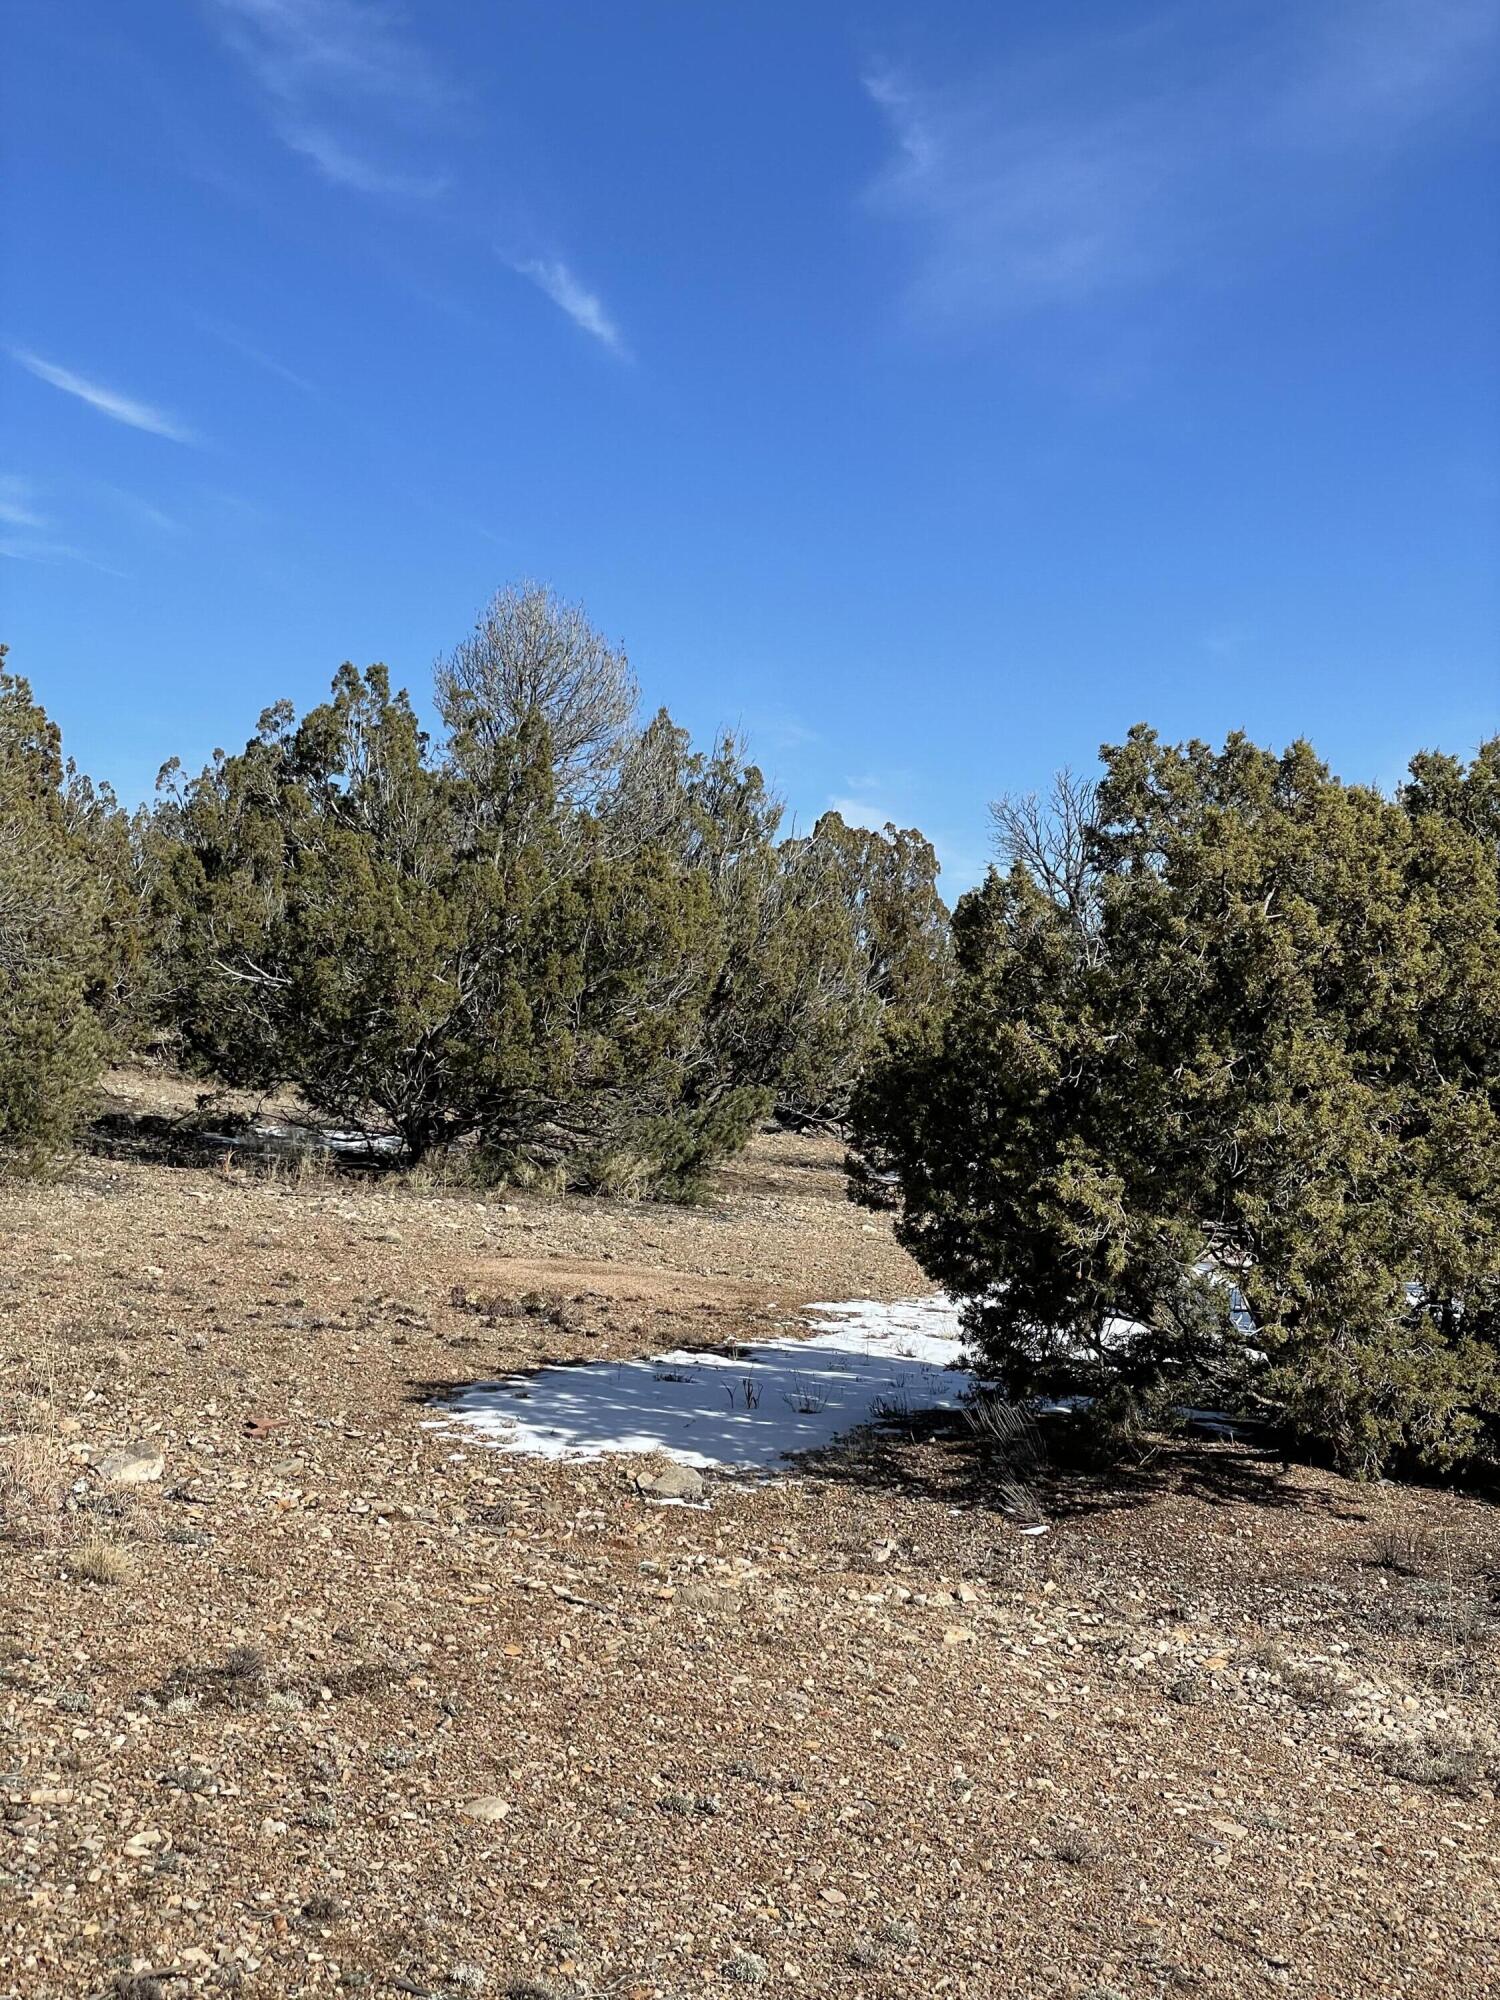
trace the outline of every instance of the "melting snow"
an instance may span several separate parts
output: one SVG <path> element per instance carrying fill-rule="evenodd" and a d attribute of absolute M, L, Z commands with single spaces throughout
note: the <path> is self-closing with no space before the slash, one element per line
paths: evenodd
<path fill-rule="evenodd" d="M 792 1454 L 817 1449 L 860 1426 L 900 1412 L 957 1408 L 976 1379 L 963 1368 L 957 1309 L 940 1296 L 887 1304 L 859 1301 L 809 1307 L 810 1338 L 784 1338 L 741 1348 L 732 1354 L 678 1351 L 646 1359 L 547 1367 L 531 1375 L 511 1377 L 462 1390 L 448 1407 L 453 1418 L 498 1449 L 557 1459 L 597 1458 L 609 1453 L 661 1453 L 687 1466 L 770 1470 Z"/>

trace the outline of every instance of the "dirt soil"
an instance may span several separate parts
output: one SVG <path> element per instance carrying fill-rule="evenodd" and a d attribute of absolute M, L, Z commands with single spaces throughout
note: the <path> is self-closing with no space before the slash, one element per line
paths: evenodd
<path fill-rule="evenodd" d="M 444 1389 L 544 1361 L 626 1356 L 789 1331 L 809 1300 L 909 1296 L 927 1289 L 886 1228 L 846 1203 L 834 1144 L 765 1135 L 697 1212 L 83 1156 L 51 1187 L 0 1192 L 0 1994 L 26 2000 L 344 1993 L 631 2000 L 739 1995 L 986 1996 L 1467 1996 L 1500 1993 L 1500 1514 L 1481 1500 L 1429 1489 L 1362 1488 L 1244 1447 L 1161 1442 L 1124 1475 L 1047 1479 L 1051 1533 L 1028 1538 L 1009 1521 L 961 1423 L 867 1436 L 795 1477 L 750 1485 L 712 1477 L 703 1507 L 657 1505 L 630 1485 L 639 1461 L 562 1465 L 497 1453 L 434 1421 Z M 161 1102 L 161 1085 L 123 1077 L 115 1107 Z"/>

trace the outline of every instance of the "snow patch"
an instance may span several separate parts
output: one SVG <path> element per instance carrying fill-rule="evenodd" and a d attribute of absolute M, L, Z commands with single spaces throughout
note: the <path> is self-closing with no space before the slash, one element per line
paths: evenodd
<path fill-rule="evenodd" d="M 810 1338 L 780 1338 L 727 1353 L 676 1351 L 645 1359 L 557 1366 L 465 1388 L 448 1405 L 449 1418 L 495 1449 L 552 1459 L 593 1459 L 615 1453 L 659 1453 L 690 1467 L 771 1471 L 794 1454 L 816 1450 L 857 1428 L 895 1415 L 958 1407 L 976 1379 L 964 1366 L 957 1308 L 943 1296 L 884 1304 L 863 1300 L 808 1307 Z"/>

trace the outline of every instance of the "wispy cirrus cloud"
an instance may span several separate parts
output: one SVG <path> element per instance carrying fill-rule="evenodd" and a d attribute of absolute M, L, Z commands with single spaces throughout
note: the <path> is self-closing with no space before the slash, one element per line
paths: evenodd
<path fill-rule="evenodd" d="M 0 558 L 48 566 L 61 563 L 75 562 L 116 578 L 128 578 L 128 573 L 94 558 L 74 546 L 56 541 L 0 535 Z"/>
<path fill-rule="evenodd" d="M 311 162 L 329 182 L 364 194 L 425 200 L 441 194 L 449 183 L 446 175 L 377 157 L 370 147 L 428 145 L 434 116 L 452 101 L 452 90 L 408 24 L 404 10 L 383 0 L 208 0 L 224 42 L 243 63 L 259 89 L 279 138 L 293 151 Z M 361 137 L 358 145 L 344 134 L 356 121 Z"/>
<path fill-rule="evenodd" d="M 10 528 L 26 530 L 47 530 L 51 524 L 47 516 L 39 511 L 35 498 L 35 489 L 29 481 L 16 474 L 0 474 L 0 525 Z"/>
<path fill-rule="evenodd" d="M 288 124 L 282 127 L 282 137 L 290 149 L 311 161 L 329 182 L 361 193 L 429 200 L 443 193 L 450 183 L 445 174 L 413 174 L 380 165 L 350 148 L 323 127 L 307 124 Z"/>
<path fill-rule="evenodd" d="M 1176 11 L 1091 40 L 1076 37 L 979 74 L 933 83 L 894 66 L 870 71 L 863 84 L 889 126 L 893 152 L 866 195 L 872 210 L 908 228 L 912 260 L 905 301 L 915 323 L 958 331 L 1038 309 L 1074 308 L 1207 265 L 1219 272 L 1250 253 L 1266 233 L 1342 199 L 1373 171 L 1450 125 L 1493 77 L 1500 27 L 1494 0 L 1280 0 L 1251 16 L 1237 9 Z"/>
<path fill-rule="evenodd" d="M 632 358 L 621 332 L 596 293 L 580 280 L 567 263 L 559 258 L 512 261 L 512 268 L 532 282 L 580 328 L 621 359 Z"/>
<path fill-rule="evenodd" d="M 196 435 L 173 417 L 151 405 L 83 377 L 28 350 L 12 348 L 11 353 L 14 360 L 36 377 L 120 423 L 183 444 L 198 443 Z"/>
<path fill-rule="evenodd" d="M 189 532 L 186 524 L 153 503 L 130 491 L 105 481 L 94 481 L 91 488 L 107 505 L 135 526 L 148 530 L 154 534 L 177 538 L 186 536 Z"/>
<path fill-rule="evenodd" d="M 246 337 L 235 328 L 221 321 L 194 314 L 194 323 L 200 330 L 217 340 L 254 366 L 308 395 L 320 394 L 315 384 Z"/>

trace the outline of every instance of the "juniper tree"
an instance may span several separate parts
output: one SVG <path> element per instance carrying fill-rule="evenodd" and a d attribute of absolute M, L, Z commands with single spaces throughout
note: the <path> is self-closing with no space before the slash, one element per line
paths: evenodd
<path fill-rule="evenodd" d="M 294 1082 L 315 1108 L 364 1127 L 376 1119 L 394 1126 L 414 1158 L 470 1133 L 507 1152 L 550 1130 L 560 1144 L 595 1137 L 626 1096 L 652 1109 L 674 1092 L 675 1020 L 704 979 L 683 948 L 695 916 L 695 900 L 647 854 L 625 863 L 563 847 L 547 727 L 536 715 L 489 745 L 481 781 L 434 762 L 406 697 L 392 694 L 384 668 L 343 668 L 329 700 L 298 723 L 285 706 L 271 710 L 241 756 L 217 758 L 175 806 L 178 853 L 168 900 L 181 928 L 182 1028 L 189 1052 L 206 1071 L 241 1085 Z"/>
<path fill-rule="evenodd" d="M 254 740 L 163 799 L 146 841 L 173 1020 L 188 1058 L 205 1073 L 242 1085 L 296 1084 L 314 1107 L 353 1124 L 393 1126 L 414 1157 L 470 1136 L 502 1170 L 545 1160 L 600 1186 L 626 1176 L 686 1190 L 774 1105 L 843 1109 L 852 1078 L 887 1016 L 922 1008 L 943 976 L 942 917 L 931 850 L 917 835 L 867 835 L 827 820 L 810 839 L 780 837 L 781 805 L 733 735 L 700 752 L 664 712 L 636 731 L 629 668 L 577 611 L 533 588 L 505 593 L 438 673 L 443 739 L 433 746 L 381 667 L 340 670 L 330 699 L 299 720 L 287 703 L 268 710 Z"/>
<path fill-rule="evenodd" d="M 1403 1450 L 1437 1464 L 1478 1445 L 1497 1406 L 1496 1334 L 1500 1289 L 1500 896 L 1491 806 L 1496 746 L 1469 768 L 1420 758 L 1400 799 L 1337 783 L 1304 743 L 1276 757 L 1235 735 L 1218 753 L 1198 742 L 1172 749 L 1143 728 L 1103 755 L 1104 775 L 1065 865 L 1049 873 L 1021 845 L 956 912 L 957 985 L 949 1019 L 882 1062 L 856 1097 L 855 1188 L 866 1200 L 900 1199 L 900 1235 L 931 1274 L 962 1299 L 976 1340 L 1016 1386 L 1251 1395 L 1361 1473 Z"/>
<path fill-rule="evenodd" d="M 5 648 L 0 646 L 0 1171 L 36 1168 L 73 1135 L 108 1052 L 106 1016 L 124 954 L 117 907 L 99 854 L 116 830 L 117 815 L 109 798 L 95 792 L 63 760 L 59 731 L 34 701 L 27 681 L 4 670 Z"/>

